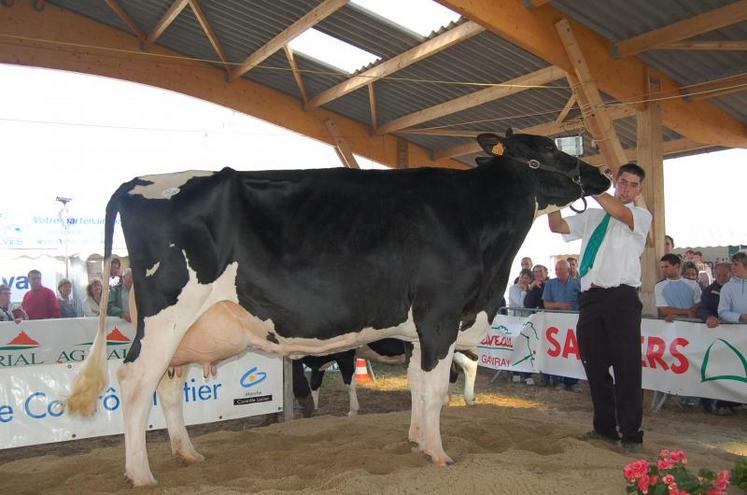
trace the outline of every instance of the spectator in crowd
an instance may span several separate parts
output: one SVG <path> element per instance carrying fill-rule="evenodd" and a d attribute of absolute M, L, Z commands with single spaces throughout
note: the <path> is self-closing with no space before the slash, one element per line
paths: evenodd
<path fill-rule="evenodd" d="M 577 311 L 580 288 L 580 283 L 578 279 L 571 277 L 570 268 L 570 264 L 565 260 L 560 260 L 556 263 L 555 270 L 556 278 L 549 280 L 545 285 L 543 293 L 543 305 L 546 310 L 568 310 Z M 569 391 L 579 391 L 578 380 L 574 378 L 543 374 L 542 379 L 543 385 L 549 386 L 554 381 L 558 386 L 562 386 Z"/>
<path fill-rule="evenodd" d="M 22 304 L 24 310 L 28 315 L 31 320 L 39 319 L 56 318 L 60 318 L 60 307 L 57 298 L 52 290 L 47 288 L 42 285 L 42 276 L 40 271 L 33 269 L 28 274 L 30 289 L 24 296 Z"/>
<path fill-rule="evenodd" d="M 670 235 L 665 235 L 664 248 L 664 253 L 666 254 L 670 254 L 674 248 L 675 244 L 673 239 Z"/>
<path fill-rule="evenodd" d="M 84 302 L 84 312 L 85 316 L 100 316 L 100 305 L 103 287 L 100 279 L 94 277 L 87 286 L 86 290 L 87 296 Z"/>
<path fill-rule="evenodd" d="M 519 276 L 516 284 L 512 285 L 509 289 L 509 308 L 523 308 L 524 307 L 525 298 L 532 280 L 532 271 L 529 269 L 522 269 Z M 510 312 L 514 316 L 529 316 L 531 312 L 514 309 Z"/>
<path fill-rule="evenodd" d="M 703 321 L 709 329 L 719 326 L 718 309 L 721 288 L 731 277 L 730 264 L 723 262 L 717 264 L 715 268 L 715 281 L 702 291 L 701 299 L 701 303 L 696 313 L 697 317 Z"/>
<path fill-rule="evenodd" d="M 679 257 L 673 254 L 667 254 L 660 259 L 660 267 L 662 274 L 665 278 L 655 285 L 655 301 L 660 319 L 664 318 L 667 322 L 672 322 L 675 317 L 682 317 L 695 318 L 697 307 L 701 299 L 701 290 L 696 281 L 682 277 L 680 267 L 681 263 Z"/>
<path fill-rule="evenodd" d="M 131 270 L 128 269 L 123 272 L 121 284 L 110 288 L 110 292 L 107 313 L 110 316 L 120 317 L 126 321 L 130 322 L 131 320 L 129 312 L 129 295 L 132 284 L 132 279 Z"/>
<path fill-rule="evenodd" d="M 531 274 L 532 266 L 532 262 L 531 258 L 527 257 L 523 257 L 520 262 L 522 272 L 524 270 L 529 270 Z M 520 275 L 513 281 L 514 285 L 518 283 Z"/>
<path fill-rule="evenodd" d="M 542 298 L 543 291 L 548 277 L 548 273 L 547 268 L 543 265 L 535 265 L 532 270 L 533 274 L 533 280 L 530 284 L 525 299 L 524 308 L 540 309 L 544 309 Z"/>
<path fill-rule="evenodd" d="M 641 194 L 645 171 L 636 164 L 630 163 L 620 166 L 615 178 L 615 196 L 605 193 L 593 196 L 602 209 L 588 209 L 582 213 L 565 218 L 557 210 L 548 214 L 548 222 L 551 232 L 564 234 L 565 242 L 582 239 L 580 271 L 582 292 L 579 301 L 580 311 L 577 326 L 578 345 L 591 392 L 593 408 L 593 430 L 583 435 L 583 439 L 598 439 L 615 442 L 622 436 L 622 448 L 629 453 L 638 452 L 642 449 L 643 433 L 640 429 L 643 415 L 641 331 L 641 316 L 642 306 L 637 291 L 641 284 L 640 257 L 644 250 L 652 219 L 651 213 L 633 202 Z M 614 375 L 610 375 L 610 364 Z"/>
<path fill-rule="evenodd" d="M 702 289 L 708 286 L 712 283 L 713 279 L 713 274 L 710 266 L 704 261 L 702 251 L 694 251 L 694 257 L 693 261 L 698 271 L 697 279 Z"/>
<path fill-rule="evenodd" d="M 698 276 L 698 270 L 694 262 L 690 261 L 682 263 L 682 275 L 685 279 L 692 280 L 697 282 Z"/>
<path fill-rule="evenodd" d="M 68 318 L 83 317 L 84 315 L 82 303 L 72 295 L 72 284 L 68 279 L 62 278 L 58 284 L 58 291 L 60 295 L 58 298 L 58 302 L 60 307 L 60 318 Z"/>
<path fill-rule="evenodd" d="M 580 279 L 580 278 L 578 270 L 578 262 L 577 258 L 571 256 L 567 258 L 566 259 L 570 267 L 570 276 L 575 279 Z"/>
<path fill-rule="evenodd" d="M 121 260 L 118 258 L 113 258 L 110 264 L 110 270 L 109 287 L 117 287 L 122 284 L 121 275 Z"/>
<path fill-rule="evenodd" d="M 718 309 L 718 316 L 723 321 L 731 323 L 743 323 L 747 322 L 747 253 L 739 252 L 732 256 L 732 276 L 730 280 L 724 284 L 720 292 L 720 297 Z"/>
<path fill-rule="evenodd" d="M 532 280 L 532 273 L 530 269 L 522 269 L 518 278 L 518 282 L 509 288 L 509 308 L 523 308 L 526 295 Z M 513 382 L 519 382 L 525 380 L 526 385 L 535 385 L 531 373 L 525 372 L 513 372 Z M 526 317 L 531 315 L 531 311 L 525 311 L 518 309 L 512 309 L 510 313 L 514 316 Z"/>
<path fill-rule="evenodd" d="M 14 321 L 17 323 L 29 318 L 24 310 L 17 304 L 13 305 L 10 303 L 11 291 L 10 287 L 4 284 L 0 285 L 0 321 Z"/>
<path fill-rule="evenodd" d="M 666 254 L 660 258 L 659 267 L 665 279 L 654 286 L 654 293 L 656 300 L 656 307 L 660 317 L 671 323 L 675 317 L 680 316 L 688 318 L 695 318 L 697 307 L 700 302 L 700 287 L 696 281 L 687 278 L 683 278 L 680 274 L 680 258 L 674 254 Z"/>
<path fill-rule="evenodd" d="M 714 328 L 719 325 L 718 312 L 718 308 L 721 288 L 728 282 L 731 276 L 730 268 L 730 264 L 721 262 L 716 265 L 714 271 L 715 281 L 702 292 L 701 303 L 697 311 L 697 316 L 705 323 L 708 328 Z M 702 398 L 699 401 L 706 412 L 712 412 L 721 415 L 731 414 L 739 404 L 733 402 Z"/>

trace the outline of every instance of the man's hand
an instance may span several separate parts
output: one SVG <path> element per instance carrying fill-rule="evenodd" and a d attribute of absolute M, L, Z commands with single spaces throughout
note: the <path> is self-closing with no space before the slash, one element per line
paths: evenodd
<path fill-rule="evenodd" d="M 676 315 L 674 314 L 667 314 L 664 319 L 667 323 L 671 323 L 673 322 Z"/>
<path fill-rule="evenodd" d="M 706 326 L 709 328 L 714 328 L 718 326 L 720 322 L 718 318 L 714 316 L 708 316 L 705 322 Z"/>

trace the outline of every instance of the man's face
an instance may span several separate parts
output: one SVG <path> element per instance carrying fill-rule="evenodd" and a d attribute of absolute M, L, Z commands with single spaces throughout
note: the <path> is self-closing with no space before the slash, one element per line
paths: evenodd
<path fill-rule="evenodd" d="M 747 278 L 747 268 L 743 262 L 739 261 L 732 261 L 732 271 L 734 275 L 743 278 Z"/>
<path fill-rule="evenodd" d="M 10 300 L 10 291 L 6 290 L 2 290 L 1 292 L 0 290 L 0 306 L 7 308 L 9 304 Z"/>
<path fill-rule="evenodd" d="M 555 273 L 557 278 L 566 283 L 570 275 L 570 266 L 568 262 L 564 260 L 557 262 L 555 268 Z"/>
<path fill-rule="evenodd" d="M 731 273 L 728 265 L 719 264 L 715 267 L 714 276 L 719 285 L 724 285 L 731 277 Z"/>
<path fill-rule="evenodd" d="M 71 289 L 71 284 L 65 284 L 61 285 L 59 289 L 60 293 L 63 297 L 63 298 L 68 299 L 71 293 L 72 287 Z"/>
<path fill-rule="evenodd" d="M 546 275 L 544 269 L 537 267 L 536 266 L 533 270 L 534 280 L 539 282 L 543 282 L 546 278 Z"/>
<path fill-rule="evenodd" d="M 683 275 L 685 279 L 686 278 L 692 280 L 697 280 L 698 274 L 698 273 L 697 269 L 691 267 L 686 269 Z"/>
<path fill-rule="evenodd" d="M 28 275 L 30 286 L 32 290 L 37 289 L 41 287 L 41 275 L 39 274 L 34 273 Z"/>
<path fill-rule="evenodd" d="M 638 176 L 628 172 L 624 172 L 619 175 L 615 183 L 615 197 L 624 203 L 632 202 L 640 193 L 642 189 L 641 180 Z"/>
<path fill-rule="evenodd" d="M 573 274 L 577 272 L 577 265 L 578 263 L 576 259 L 574 258 L 569 258 L 571 259 L 567 260 L 570 268 L 570 272 Z"/>
<path fill-rule="evenodd" d="M 133 281 L 131 272 L 129 270 L 124 273 L 123 278 L 123 286 L 129 290 L 132 286 Z"/>
<path fill-rule="evenodd" d="M 118 262 L 113 262 L 111 263 L 110 272 L 110 276 L 112 277 L 116 276 L 120 276 L 121 266 L 122 265 Z"/>
<path fill-rule="evenodd" d="M 526 257 L 523 257 L 521 261 L 521 268 L 524 269 L 531 269 L 532 267 L 532 261 L 530 258 Z"/>
<path fill-rule="evenodd" d="M 529 275 L 523 274 L 525 275 L 521 275 L 519 279 L 519 284 L 525 287 L 529 285 L 531 283 L 531 279 Z"/>
<path fill-rule="evenodd" d="M 665 278 L 672 279 L 679 279 L 680 265 L 674 265 L 667 261 L 660 261 L 660 269 L 662 274 Z"/>

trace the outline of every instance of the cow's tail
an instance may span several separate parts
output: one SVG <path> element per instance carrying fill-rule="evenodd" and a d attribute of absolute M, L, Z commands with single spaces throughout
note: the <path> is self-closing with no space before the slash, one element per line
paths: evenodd
<path fill-rule="evenodd" d="M 66 409 L 71 415 L 90 416 L 96 412 L 96 400 L 107 384 L 106 327 L 106 322 L 109 293 L 110 266 L 112 251 L 114 224 L 118 210 L 116 206 L 116 193 L 107 206 L 105 220 L 105 240 L 100 311 L 97 334 L 89 353 L 73 383 L 72 392 L 66 401 Z"/>

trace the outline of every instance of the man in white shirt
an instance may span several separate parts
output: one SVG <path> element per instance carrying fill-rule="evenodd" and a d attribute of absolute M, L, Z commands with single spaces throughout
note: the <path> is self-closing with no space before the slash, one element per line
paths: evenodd
<path fill-rule="evenodd" d="M 643 252 L 652 217 L 646 209 L 635 206 L 632 201 L 641 193 L 645 172 L 639 166 L 629 163 L 620 167 L 616 176 L 614 197 L 605 192 L 594 197 L 603 209 L 592 209 L 564 219 L 558 211 L 548 214 L 550 231 L 563 234 L 566 241 L 583 238 L 581 249 L 582 256 L 579 271 L 581 279 L 580 311 L 577 327 L 577 336 L 582 360 L 589 383 L 594 411 L 593 430 L 583 436 L 588 439 L 598 438 L 616 442 L 622 434 L 622 446 L 628 452 L 640 452 L 644 433 L 640 429 L 642 420 L 641 316 L 642 305 L 638 296 L 641 279 L 640 257 Z M 614 383 L 609 373 L 610 365 L 614 373 Z"/>
<path fill-rule="evenodd" d="M 660 260 L 660 270 L 665 278 L 655 285 L 655 301 L 660 319 L 664 318 L 667 322 L 672 322 L 675 317 L 695 318 L 697 309 L 701 299 L 701 289 L 696 281 L 681 276 L 681 262 L 678 256 L 673 254 L 665 254 Z"/>

